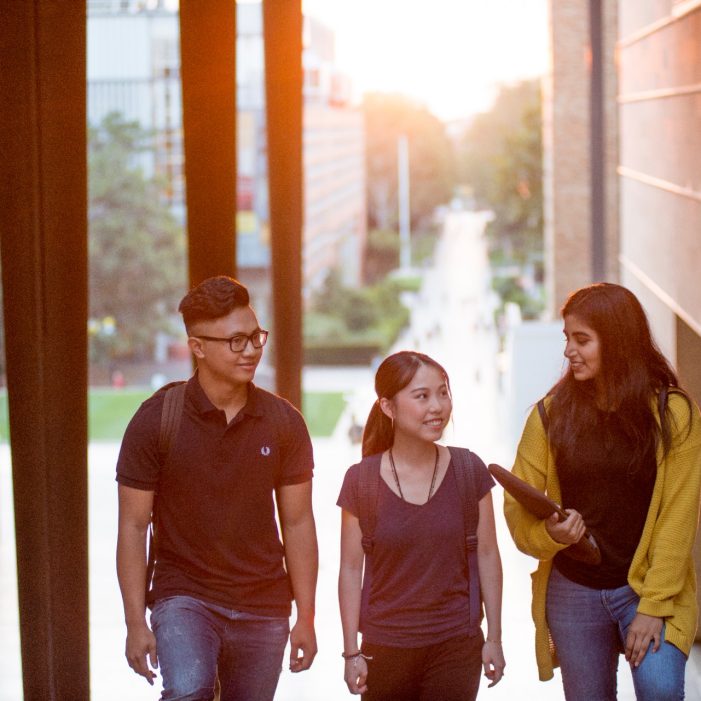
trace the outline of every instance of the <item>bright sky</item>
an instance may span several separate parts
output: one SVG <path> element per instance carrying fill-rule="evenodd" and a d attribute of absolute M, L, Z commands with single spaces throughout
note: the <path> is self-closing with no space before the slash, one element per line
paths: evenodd
<path fill-rule="evenodd" d="M 319 19 L 336 32 L 336 53 L 338 66 L 351 77 L 357 93 L 373 90 L 400 92 L 419 99 L 442 120 L 464 117 L 489 108 L 498 84 L 545 74 L 547 64 L 547 0 L 303 0 L 304 13 Z"/>

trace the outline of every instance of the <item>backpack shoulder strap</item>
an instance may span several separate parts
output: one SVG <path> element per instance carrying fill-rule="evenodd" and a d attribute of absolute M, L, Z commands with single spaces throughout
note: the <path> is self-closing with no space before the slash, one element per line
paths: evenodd
<path fill-rule="evenodd" d="M 547 435 L 549 427 L 549 418 L 547 412 L 545 408 L 545 401 L 542 397 L 537 403 L 537 407 L 546 435 Z"/>
<path fill-rule="evenodd" d="M 363 549 L 366 555 L 372 552 L 374 545 L 374 535 L 377 517 L 377 504 L 379 492 L 380 466 L 380 461 L 363 460 L 360 464 L 358 490 L 358 497 L 359 523 L 363 536 L 362 541 Z"/>
<path fill-rule="evenodd" d="M 479 626 L 481 617 L 481 600 L 477 551 L 477 530 L 479 522 L 479 504 L 477 496 L 476 468 L 473 453 L 466 449 L 452 447 L 448 448 L 451 454 L 456 482 L 462 508 L 465 537 L 469 582 L 469 624 L 471 629 L 475 629 Z"/>
<path fill-rule="evenodd" d="M 449 447 L 453 463 L 460 498 L 463 510 L 465 529 L 466 542 L 468 549 L 476 549 L 477 539 L 477 529 L 479 518 L 479 509 L 477 497 L 477 491 L 473 461 L 473 455 L 468 449 Z"/>
<path fill-rule="evenodd" d="M 160 423 L 158 443 L 158 452 L 161 470 L 165 469 L 168 459 L 169 453 L 180 426 L 183 411 L 186 385 L 186 381 L 171 384 L 165 391 Z M 155 567 L 155 530 L 154 526 L 156 515 L 156 504 L 157 494 L 154 495 L 149 533 L 148 555 L 146 573 L 146 592 L 150 589 Z"/>
<path fill-rule="evenodd" d="M 365 460 L 360 463 L 358 490 L 358 517 L 362 535 L 362 545 L 365 556 L 362 587 L 360 617 L 362 629 L 362 622 L 367 615 L 372 577 L 372 554 L 374 546 L 374 537 L 377 519 L 377 510 L 380 482 L 380 468 L 381 460 Z"/>
<path fill-rule="evenodd" d="M 186 382 L 180 382 L 170 386 L 165 392 L 164 402 L 162 409 L 159 434 L 158 447 L 159 454 L 162 459 L 161 467 L 165 466 L 169 451 L 179 428 L 183 410 L 186 387 Z"/>
<path fill-rule="evenodd" d="M 666 411 L 668 400 L 668 395 L 670 388 L 666 386 L 663 386 L 660 391 L 658 395 L 658 407 L 660 422 L 663 422 Z"/>

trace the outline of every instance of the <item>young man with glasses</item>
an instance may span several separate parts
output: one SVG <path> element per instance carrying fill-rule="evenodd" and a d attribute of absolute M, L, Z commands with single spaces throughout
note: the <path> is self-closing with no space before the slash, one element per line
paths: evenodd
<path fill-rule="evenodd" d="M 127 624 L 126 657 L 132 669 L 153 684 L 155 665 L 160 666 L 164 699 L 213 699 L 217 676 L 222 701 L 240 699 L 273 700 L 289 632 L 291 671 L 309 669 L 317 650 L 314 628 L 314 601 L 318 565 L 317 544 L 311 504 L 312 446 L 303 418 L 287 401 L 255 386 L 252 381 L 269 333 L 259 326 L 245 285 L 222 275 L 205 280 L 182 299 L 180 308 L 198 369 L 187 383 L 177 430 L 165 455 L 160 443 L 165 387 L 142 404 L 126 430 L 117 466 L 119 489 L 119 526 L 117 568 Z M 147 574 L 146 540 L 153 511 L 154 521 L 155 568 L 147 592 L 144 584 Z M 296 622 L 290 633 L 289 620 L 292 596 L 296 604 Z M 151 608 L 150 629 L 145 618 L 146 605 Z M 279 535 L 275 517 L 275 500 L 281 528 Z"/>

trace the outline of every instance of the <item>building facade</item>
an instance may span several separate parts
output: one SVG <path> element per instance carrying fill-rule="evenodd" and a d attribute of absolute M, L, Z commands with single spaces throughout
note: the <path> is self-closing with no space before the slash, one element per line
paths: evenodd
<path fill-rule="evenodd" d="M 543 81 L 545 266 L 548 307 L 554 318 L 570 291 L 597 279 L 619 280 L 618 252 L 619 242 L 617 159 L 618 155 L 617 106 L 617 76 L 615 62 L 617 9 L 615 0 L 592 2 L 580 0 L 576 2 L 550 2 L 550 67 Z M 598 51 L 592 49 L 591 5 L 598 5 L 599 14 Z M 592 134 L 594 121 L 601 126 L 597 135 Z M 599 99 L 594 107 L 591 97 L 596 91 Z M 595 74 L 593 70 L 595 58 L 600 71 Z"/>
<path fill-rule="evenodd" d="M 351 91 L 348 79 L 334 68 L 334 33 L 313 18 L 305 16 L 303 37 L 304 101 L 304 171 L 303 292 L 305 299 L 324 282 L 327 271 L 336 268 L 347 285 L 358 285 L 362 280 L 362 262 L 366 238 L 365 174 L 364 169 L 364 125 L 361 111 L 349 105 Z M 178 12 L 176 0 L 88 0 L 88 120 L 94 125 L 113 110 L 138 123 L 153 134 L 153 148 L 140 157 L 146 175 L 157 175 L 165 184 L 164 196 L 175 214 L 184 222 L 185 214 Z M 237 238 L 238 276 L 249 286 L 262 320 L 270 317 L 270 253 L 264 77 L 263 24 L 260 4 L 242 3 L 237 5 Z"/>
<path fill-rule="evenodd" d="M 303 31 L 304 111 L 303 140 L 304 191 L 303 262 L 303 295 L 305 300 L 322 285 L 329 270 L 337 270 L 347 285 L 358 285 L 362 280 L 362 262 L 366 240 L 366 218 L 364 158 L 365 146 L 363 117 L 360 109 L 350 106 L 350 83 L 335 69 L 334 33 L 312 17 L 305 17 Z M 241 258 L 248 262 L 241 274 L 243 280 L 267 298 L 269 258 L 267 180 L 268 169 L 263 78 L 264 69 L 262 17 L 259 4 L 242 4 L 238 6 L 237 47 L 238 101 L 239 195 L 238 241 Z"/>
<path fill-rule="evenodd" d="M 135 121 L 154 136 L 152 148 L 140 155 L 140 164 L 147 176 L 158 176 L 165 184 L 164 195 L 174 213 L 182 220 L 184 216 L 184 199 L 181 91 L 178 22 L 176 11 L 160 3 L 119 2 L 104 0 L 90 0 L 88 4 L 88 122 L 97 126 L 110 112 L 119 112 L 126 120 Z"/>
<path fill-rule="evenodd" d="M 642 299 L 651 318 L 656 337 L 666 355 L 673 361 L 685 386 L 701 401 L 701 293 L 699 289 L 699 272 L 701 268 L 701 3 L 678 0 L 650 3 L 621 0 L 619 4 L 619 93 L 618 98 L 620 142 L 619 166 L 621 242 L 619 252 L 621 280 Z"/>
<path fill-rule="evenodd" d="M 697 401 L 701 401 L 701 296 L 698 289 L 698 272 L 701 267 L 701 1 L 669 0 L 645 4 L 631 0 L 582 1 L 564 3 L 550 2 L 552 68 L 544 92 L 544 134 L 546 173 L 546 271 L 551 309 L 555 313 L 569 291 L 597 280 L 621 281 L 638 295 L 647 310 L 656 339 Z M 602 159 L 604 226 L 594 225 L 596 186 L 592 157 Z M 596 92 L 594 60 L 597 42 L 600 48 L 600 87 Z M 592 252 L 603 240 L 603 264 L 596 271 Z M 603 116 L 603 128 L 596 134 L 591 117 L 598 109 Z"/>

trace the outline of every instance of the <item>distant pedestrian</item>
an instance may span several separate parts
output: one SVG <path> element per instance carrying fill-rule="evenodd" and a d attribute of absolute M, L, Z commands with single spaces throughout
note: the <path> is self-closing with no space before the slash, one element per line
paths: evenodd
<path fill-rule="evenodd" d="M 303 418 L 287 401 L 255 386 L 252 382 L 269 333 L 259 326 L 245 287 L 232 278 L 221 276 L 205 280 L 185 296 L 179 304 L 198 369 L 186 384 L 169 385 L 142 404 L 126 430 L 117 465 L 119 488 L 119 524 L 117 567 L 127 626 L 126 654 L 130 667 L 152 684 L 157 664 L 163 678 L 163 699 L 212 699 L 218 677 L 222 701 L 271 701 L 277 685 L 289 632 L 291 671 L 307 670 L 315 657 L 314 605 L 317 570 L 317 543 L 311 502 L 312 446 Z M 146 542 L 153 512 L 155 561 L 152 580 L 147 574 Z M 164 427 L 175 414 L 177 431 L 163 443 Z M 288 621 L 293 595 L 296 603 L 296 622 L 290 634 Z M 145 619 L 146 605 L 151 609 L 150 628 Z M 281 529 L 281 543 L 275 516 L 275 502 Z"/>
<path fill-rule="evenodd" d="M 476 697 L 482 668 L 494 686 L 502 677 L 505 664 L 501 644 L 501 608 L 502 576 L 490 491 L 494 483 L 483 462 L 467 449 L 442 447 L 437 444 L 451 416 L 452 403 L 447 373 L 434 359 L 414 351 L 403 351 L 387 357 L 378 368 L 375 383 L 378 398 L 370 412 L 363 436 L 363 460 L 347 471 L 338 501 L 343 510 L 339 593 L 344 640 L 345 680 L 351 693 L 360 694 L 368 701 L 467 701 Z M 483 600 L 487 623 L 487 641 L 479 627 Z M 358 645 L 358 632 L 362 633 L 362 646 Z"/>
<path fill-rule="evenodd" d="M 116 368 L 111 374 L 111 384 L 112 388 L 117 389 L 121 389 L 125 387 L 125 377 L 122 371 Z"/>
<path fill-rule="evenodd" d="M 616 679 L 619 653 L 623 651 L 631 667 L 636 696 L 641 701 L 662 701 L 683 699 L 685 663 L 694 639 L 697 622 L 696 582 L 692 552 L 697 526 L 701 475 L 701 420 L 697 407 L 679 385 L 676 375 L 653 341 L 645 314 L 636 296 L 620 285 L 600 283 L 572 292 L 562 309 L 568 366 L 565 373 L 528 417 L 512 472 L 565 507 L 569 517 L 558 524 L 556 516 L 544 521 L 530 514 L 505 491 L 505 515 L 517 547 L 540 561 L 533 577 L 533 613 L 536 629 L 536 654 L 540 680 L 549 680 L 559 662 L 567 701 L 616 700 Z M 570 557 L 566 546 L 579 541 L 586 529 L 596 538 L 601 554 L 601 564 L 589 564 Z"/>
<path fill-rule="evenodd" d="M 150 382 L 150 386 L 154 392 L 166 384 L 167 380 L 166 375 L 160 372 L 156 372 L 151 375 Z"/>
<path fill-rule="evenodd" d="M 350 441 L 354 446 L 360 443 L 362 439 L 363 430 L 363 426 L 359 424 L 354 413 L 351 417 L 351 422 L 348 431 L 348 436 Z"/>

